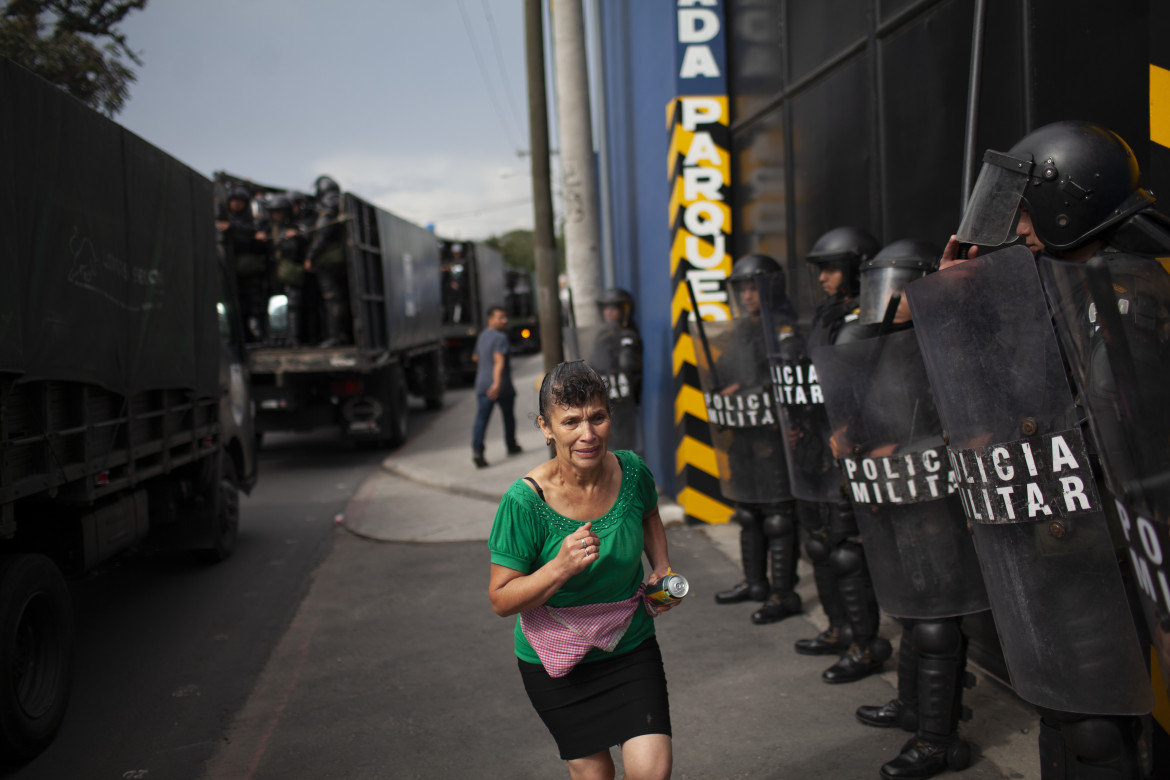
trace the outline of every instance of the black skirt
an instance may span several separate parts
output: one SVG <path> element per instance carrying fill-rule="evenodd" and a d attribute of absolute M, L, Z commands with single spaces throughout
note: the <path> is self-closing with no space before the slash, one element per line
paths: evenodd
<path fill-rule="evenodd" d="M 667 689 L 661 653 L 655 637 L 651 636 L 633 650 L 612 658 L 579 664 L 568 674 L 559 678 L 551 678 L 542 666 L 517 659 L 526 691 L 535 709 L 555 739 L 562 759 L 569 760 L 587 757 L 637 736 L 648 734 L 671 734 Z"/>

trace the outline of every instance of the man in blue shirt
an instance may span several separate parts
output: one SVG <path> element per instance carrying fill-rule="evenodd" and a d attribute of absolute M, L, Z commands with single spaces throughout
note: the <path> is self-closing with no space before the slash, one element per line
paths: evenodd
<path fill-rule="evenodd" d="M 505 441 L 509 455 L 516 454 L 522 451 L 515 438 L 515 422 L 514 413 L 515 391 L 512 381 L 510 366 L 510 341 L 505 331 L 508 321 L 506 309 L 494 305 L 488 312 L 487 328 L 479 334 L 475 348 L 473 358 L 477 364 L 475 387 L 478 408 L 473 430 L 473 460 L 478 468 L 489 466 L 484 457 L 484 435 L 493 405 L 498 403 L 503 417 Z"/>

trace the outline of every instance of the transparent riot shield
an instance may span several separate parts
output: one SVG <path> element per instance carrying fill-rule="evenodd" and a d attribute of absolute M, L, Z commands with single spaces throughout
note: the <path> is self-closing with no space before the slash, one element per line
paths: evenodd
<path fill-rule="evenodd" d="M 793 325 L 776 316 L 778 307 L 772 300 L 774 287 L 767 277 L 762 275 L 758 280 L 767 355 L 792 495 L 802 500 L 824 502 L 841 501 L 841 475 L 830 445 L 830 428 L 816 368 L 805 352 L 803 339 L 797 334 Z"/>
<path fill-rule="evenodd" d="M 1170 693 L 1170 405 L 1166 401 L 1170 382 L 1170 275 L 1158 261 L 1118 253 L 1084 265 L 1043 258 L 1040 271 L 1068 362 L 1100 451 L 1100 459 L 1128 546 L 1130 565 L 1139 589 L 1152 644 L 1158 652 L 1165 682 Z"/>
<path fill-rule="evenodd" d="M 1115 554 L 1035 263 L 1027 249 L 1014 246 L 918 280 L 906 287 L 915 326 L 966 514 L 974 529 L 974 541 L 1013 686 L 1022 697 L 1039 706 L 1069 712 L 1095 714 L 1141 714 L 1149 711 L 1154 700 Z"/>
<path fill-rule="evenodd" d="M 624 363 L 622 352 L 634 346 L 626 343 L 625 330 L 610 325 L 603 324 L 587 327 L 566 327 L 562 335 L 566 360 L 585 359 L 608 383 L 611 414 L 610 438 L 608 444 L 608 450 L 632 450 L 636 448 L 638 425 L 638 405 L 636 396 L 640 378 L 634 375 Z"/>
<path fill-rule="evenodd" d="M 825 396 L 825 406 L 833 429 L 832 440 L 861 531 L 880 608 L 895 617 L 931 619 L 969 614 L 987 609 L 989 604 L 971 535 L 954 480 L 918 344 L 913 331 L 902 332 L 842 345 L 817 347 L 812 354 Z"/>
<path fill-rule="evenodd" d="M 714 446 L 722 494 L 728 500 L 749 503 L 769 503 L 791 499 L 766 356 L 760 319 L 746 317 L 738 320 L 689 322 L 690 330 L 696 349 L 697 363 Z"/>

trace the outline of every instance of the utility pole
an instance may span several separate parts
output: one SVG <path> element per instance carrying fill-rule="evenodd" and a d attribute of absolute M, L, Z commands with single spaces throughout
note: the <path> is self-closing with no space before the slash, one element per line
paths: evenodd
<path fill-rule="evenodd" d="M 559 142 L 563 179 L 563 204 L 565 215 L 565 245 L 568 279 L 572 294 L 575 325 L 585 327 L 596 324 L 599 318 L 595 302 L 601 291 L 601 244 L 598 211 L 598 190 L 592 138 L 584 17 L 582 0 L 551 0 Z"/>
<path fill-rule="evenodd" d="M 549 371 L 563 360 L 557 257 L 555 241 L 550 175 L 548 117 L 547 113 L 542 10 L 542 0 L 525 0 L 525 25 L 531 172 L 534 209 L 534 258 L 537 277 L 537 297 L 544 371 Z"/>

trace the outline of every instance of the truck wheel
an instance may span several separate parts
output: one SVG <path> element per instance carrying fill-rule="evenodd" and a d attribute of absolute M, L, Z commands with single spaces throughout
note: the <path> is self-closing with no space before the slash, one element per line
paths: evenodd
<path fill-rule="evenodd" d="M 240 503 L 238 482 L 233 458 L 226 452 L 220 454 L 220 472 L 217 484 L 218 492 L 215 504 L 215 516 L 210 519 L 212 547 L 201 551 L 201 556 L 207 563 L 219 563 L 232 556 L 236 547 L 238 536 Z"/>
<path fill-rule="evenodd" d="M 61 572 L 50 559 L 41 555 L 25 554 L 0 557 L 0 753 L 4 758 L 27 760 L 41 753 L 52 741 L 64 717 L 69 697 L 73 671 L 74 629 L 71 600 Z"/>
<path fill-rule="evenodd" d="M 446 384 L 445 367 L 441 352 L 433 352 L 428 361 L 430 365 L 425 378 L 425 387 L 423 395 L 426 409 L 431 410 L 440 410 L 443 405 L 443 396 Z"/>
<path fill-rule="evenodd" d="M 385 442 L 390 446 L 395 447 L 405 443 L 407 436 L 408 411 L 408 394 L 405 374 L 401 366 L 396 365 L 389 368 L 386 375 L 387 385 L 384 397 L 384 414 L 386 418 L 386 433 Z"/>

